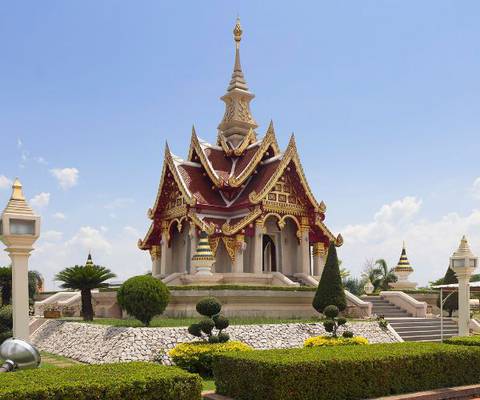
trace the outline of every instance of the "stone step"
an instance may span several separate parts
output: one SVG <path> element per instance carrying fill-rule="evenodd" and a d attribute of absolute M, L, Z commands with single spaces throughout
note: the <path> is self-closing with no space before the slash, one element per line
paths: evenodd
<path fill-rule="evenodd" d="M 410 337 L 421 336 L 440 335 L 440 331 L 426 330 L 420 330 L 416 331 L 409 331 L 403 332 L 401 333 L 397 331 L 402 338 L 405 339 Z M 450 330 L 444 330 L 444 335 L 458 335 L 458 329 L 452 329 Z"/>
<path fill-rule="evenodd" d="M 439 334 L 431 334 L 429 335 L 425 335 L 411 336 L 403 338 L 403 337 L 401 338 L 405 341 L 419 341 L 424 342 L 437 341 L 441 341 L 441 335 Z M 444 334 L 443 337 L 445 339 L 450 337 L 457 336 L 454 334 Z"/>
<path fill-rule="evenodd" d="M 438 327 L 422 326 L 412 326 L 399 328 L 394 326 L 392 326 L 394 330 L 398 333 L 403 335 L 404 333 L 413 332 L 429 332 L 436 331 L 440 332 L 440 330 Z M 450 327 L 444 327 L 443 332 L 449 331 L 458 331 L 458 329 L 455 325 Z"/>

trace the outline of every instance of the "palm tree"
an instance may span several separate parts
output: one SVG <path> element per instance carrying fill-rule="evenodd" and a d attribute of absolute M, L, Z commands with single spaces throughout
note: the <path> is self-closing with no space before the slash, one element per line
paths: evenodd
<path fill-rule="evenodd" d="M 94 313 L 92 303 L 91 289 L 104 288 L 110 285 L 104 281 L 106 281 L 117 276 L 107 268 L 93 264 L 91 255 L 89 253 L 86 265 L 84 266 L 75 265 L 74 267 L 69 267 L 56 274 L 55 279 L 56 280 L 63 282 L 60 287 L 65 289 L 80 290 L 81 294 L 81 306 L 83 318 L 86 321 L 92 321 Z"/>
<path fill-rule="evenodd" d="M 383 290 L 389 290 L 389 284 L 397 281 L 397 278 L 394 272 L 393 268 L 389 269 L 387 264 L 384 259 L 379 259 L 375 261 L 377 273 L 377 283 L 379 288 Z M 373 281 L 372 283 L 375 288 L 375 284 Z"/>

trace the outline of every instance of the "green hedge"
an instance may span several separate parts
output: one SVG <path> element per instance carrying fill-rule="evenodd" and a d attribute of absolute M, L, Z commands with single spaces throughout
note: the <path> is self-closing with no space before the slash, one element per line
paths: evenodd
<path fill-rule="evenodd" d="M 192 285 L 172 286 L 168 286 L 169 291 L 180 290 L 255 290 L 278 291 L 291 291 L 296 292 L 300 291 L 305 292 L 315 292 L 316 287 L 299 286 L 292 287 L 286 286 L 260 286 L 238 285 L 225 284 L 221 285 Z M 103 288 L 98 291 L 105 292 L 111 292 L 118 291 L 118 288 Z"/>
<path fill-rule="evenodd" d="M 452 337 L 444 340 L 444 343 L 451 344 L 469 346 L 480 346 L 480 336 L 469 336 L 465 337 Z"/>
<path fill-rule="evenodd" d="M 5 374 L 0 374 L 0 400 L 91 400 L 95 399 L 112 400 L 124 399 L 135 400 L 199 400 L 201 396 L 201 380 L 198 375 L 190 374 L 176 367 L 168 367 L 150 363 L 130 363 L 95 365 L 90 366 L 82 365 L 65 368 L 55 368 L 28 370 Z"/>
<path fill-rule="evenodd" d="M 377 344 L 365 346 L 352 346 L 320 348 L 258 351 L 220 355 L 216 357 L 213 364 L 217 393 L 241 400 L 326 400 L 361 399 L 447 387 L 478 383 L 480 372 L 480 349 L 436 343 L 397 343 L 393 344 Z"/>

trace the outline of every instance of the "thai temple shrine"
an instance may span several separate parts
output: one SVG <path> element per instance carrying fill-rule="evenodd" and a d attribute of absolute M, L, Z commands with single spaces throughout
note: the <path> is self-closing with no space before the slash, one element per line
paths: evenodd
<path fill-rule="evenodd" d="M 280 148 L 276 139 L 273 122 L 269 124 L 263 137 L 250 109 L 250 102 L 255 96 L 249 89 L 240 64 L 240 45 L 242 29 L 238 19 L 233 32 L 236 48 L 233 74 L 226 93 L 221 98 L 225 104 L 225 113 L 219 125 L 215 145 L 199 139 L 193 127 L 188 155 L 185 160 L 174 155 L 166 144 L 163 169 L 155 203 L 148 213 L 151 225 L 144 239 L 138 242 L 139 249 L 149 250 L 152 260 L 152 274 L 169 284 L 214 283 L 230 283 L 296 285 L 300 282 L 314 285 L 322 272 L 329 244 L 342 245 L 342 235 L 335 236 L 324 223 L 326 210 L 325 204 L 316 200 L 307 182 L 299 157 L 293 134 L 284 152 Z M 201 233 L 204 243 L 207 236 L 214 261 L 210 274 L 203 271 L 198 274 L 192 259 L 196 254 Z"/>
<path fill-rule="evenodd" d="M 390 286 L 396 289 L 415 289 L 418 284 L 414 282 L 410 282 L 408 278 L 414 271 L 410 264 L 410 263 L 407 257 L 405 243 L 404 241 L 401 254 L 399 261 L 397 265 L 393 270 L 398 279 L 397 282 L 391 283 Z"/>

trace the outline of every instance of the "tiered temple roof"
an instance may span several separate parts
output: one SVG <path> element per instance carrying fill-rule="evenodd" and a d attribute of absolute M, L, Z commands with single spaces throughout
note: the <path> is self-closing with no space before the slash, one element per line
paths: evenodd
<path fill-rule="evenodd" d="M 285 151 L 281 151 L 276 139 L 273 121 L 269 125 L 262 139 L 257 137 L 257 125 L 251 114 L 249 103 L 254 96 L 248 89 L 240 63 L 239 45 L 242 33 L 239 20 L 233 30 L 236 44 L 234 70 L 226 94 L 221 98 L 226 104 L 225 114 L 218 128 L 217 142 L 213 145 L 199 138 L 192 127 L 190 148 L 186 160 L 174 155 L 166 144 L 163 169 L 155 203 L 148 213 L 153 222 L 144 239 L 139 241 L 139 248 L 147 250 L 160 243 L 162 233 L 176 222 L 179 226 L 186 219 L 211 236 L 230 236 L 239 233 L 248 234 L 257 220 L 266 218 L 273 214 L 277 216 L 279 226 L 288 217 L 292 218 L 299 227 L 309 225 L 311 242 L 334 243 L 341 246 L 343 239 L 339 234 L 336 238 L 324 224 L 326 205 L 322 202 L 317 202 L 307 182 L 296 147 L 293 134 Z"/>

